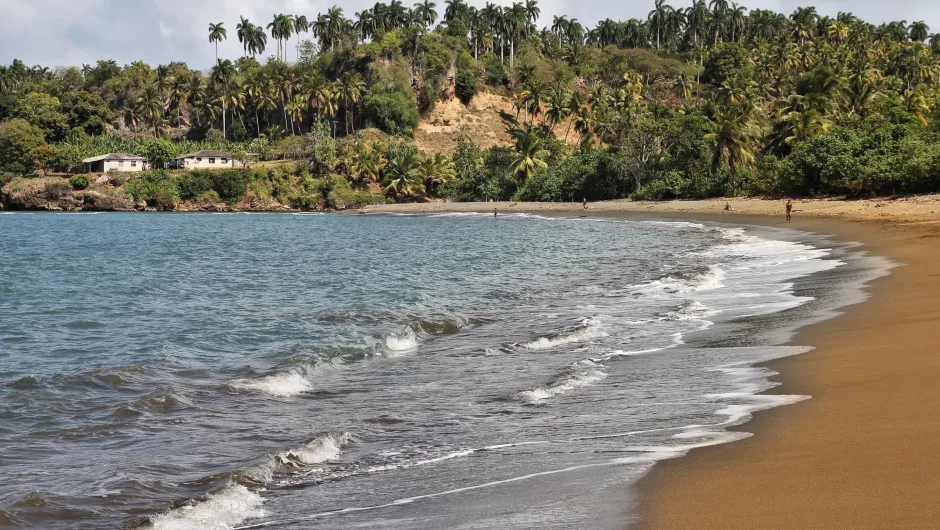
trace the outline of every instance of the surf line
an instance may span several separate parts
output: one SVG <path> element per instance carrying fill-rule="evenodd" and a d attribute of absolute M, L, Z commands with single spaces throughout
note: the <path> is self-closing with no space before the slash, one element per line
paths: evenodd
<path fill-rule="evenodd" d="M 625 463 L 649 461 L 649 458 L 639 458 L 632 457 L 612 460 L 599 463 L 586 464 L 555 470 L 540 472 L 512 478 L 435 493 L 401 499 L 385 504 L 362 507 L 352 507 L 318 513 L 307 516 L 277 521 L 272 521 L 236 527 L 232 530 L 248 530 L 272 527 L 279 525 L 293 523 L 336 515 L 381 509 L 409 504 L 417 501 L 440 497 L 477 490 L 499 485 L 522 481 L 534 478 L 591 468 L 627 464 Z"/>

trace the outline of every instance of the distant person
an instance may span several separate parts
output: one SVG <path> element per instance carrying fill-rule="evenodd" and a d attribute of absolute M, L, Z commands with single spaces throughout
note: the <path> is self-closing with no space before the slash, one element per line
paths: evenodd
<path fill-rule="evenodd" d="M 586 209 L 587 209 L 587 200 L 585 196 L 583 199 L 583 208 Z"/>
<path fill-rule="evenodd" d="M 498 211 L 495 207 L 494 210 L 494 218 L 498 216 Z"/>
<path fill-rule="evenodd" d="M 786 204 L 786 222 L 791 222 L 793 209 L 792 200 L 788 199 L 787 203 Z"/>
<path fill-rule="evenodd" d="M 724 209 L 726 211 L 731 211 L 732 209 L 730 202 L 726 201 L 726 203 Z"/>

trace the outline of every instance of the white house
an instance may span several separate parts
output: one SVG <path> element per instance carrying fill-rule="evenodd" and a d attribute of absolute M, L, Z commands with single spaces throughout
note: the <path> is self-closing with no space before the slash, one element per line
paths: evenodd
<path fill-rule="evenodd" d="M 82 161 L 87 173 L 106 173 L 110 171 L 129 172 L 140 172 L 146 169 L 148 165 L 146 159 L 139 156 L 123 153 L 112 153 L 101 156 L 88 158 Z"/>
<path fill-rule="evenodd" d="M 173 162 L 173 167 L 180 169 L 211 169 L 234 168 L 234 161 L 231 154 L 223 151 L 204 150 L 197 152 L 183 155 L 176 158 Z"/>

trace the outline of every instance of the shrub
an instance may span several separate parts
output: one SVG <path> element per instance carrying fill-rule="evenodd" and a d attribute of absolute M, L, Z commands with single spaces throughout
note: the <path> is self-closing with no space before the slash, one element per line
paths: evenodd
<path fill-rule="evenodd" d="M 211 190 L 213 185 L 210 172 L 205 170 L 197 170 L 192 172 L 182 174 L 176 177 L 176 183 L 180 196 L 181 200 L 191 200 L 196 198 L 208 191 Z"/>
<path fill-rule="evenodd" d="M 468 104 L 477 91 L 477 80 L 473 73 L 468 69 L 462 69 L 457 72 L 455 83 L 455 87 L 456 95 L 464 104 Z"/>
<path fill-rule="evenodd" d="M 139 180 L 129 180 L 126 186 L 126 191 L 137 201 L 144 201 L 150 206 L 162 210 L 174 210 L 180 200 L 179 191 L 174 181 L 165 170 L 158 170 L 143 175 Z"/>
<path fill-rule="evenodd" d="M 364 120 L 390 134 L 403 135 L 412 135 L 420 120 L 407 73 L 402 67 L 391 67 L 377 70 L 373 73 L 373 84 L 362 100 L 362 110 Z"/>
<path fill-rule="evenodd" d="M 211 172 L 212 189 L 224 200 L 231 203 L 237 201 L 243 197 L 247 191 L 250 178 L 250 172 L 243 170 L 231 170 L 219 170 Z"/>
<path fill-rule="evenodd" d="M 77 190 L 83 190 L 87 188 L 90 183 L 88 175 L 82 174 L 71 176 L 70 183 L 72 189 Z"/>

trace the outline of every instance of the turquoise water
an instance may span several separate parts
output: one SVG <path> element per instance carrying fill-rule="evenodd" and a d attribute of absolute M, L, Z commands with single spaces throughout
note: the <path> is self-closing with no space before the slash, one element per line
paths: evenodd
<path fill-rule="evenodd" d="M 603 527 L 596 504 L 619 506 L 604 516 L 614 522 L 630 516 L 629 505 L 615 500 L 657 460 L 677 456 L 692 447 L 735 440 L 726 427 L 746 421 L 752 411 L 802 399 L 798 396 L 754 396 L 771 385 L 753 362 L 802 351 L 770 344 L 742 322 L 784 315 L 792 322 L 818 296 L 794 289 L 794 280 L 841 267 L 846 256 L 789 232 L 762 233 L 694 223 L 541 217 L 528 215 L 352 216 L 257 214 L 25 214 L 0 215 L 0 526 L 44 528 L 338 528 L 490 528 Z"/>

